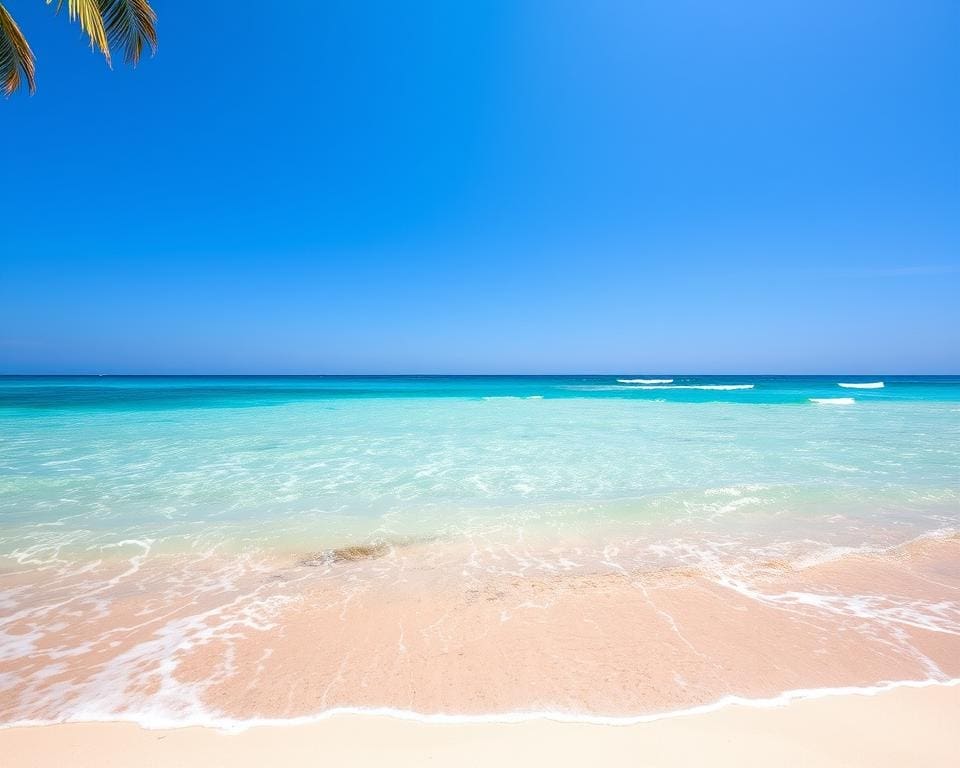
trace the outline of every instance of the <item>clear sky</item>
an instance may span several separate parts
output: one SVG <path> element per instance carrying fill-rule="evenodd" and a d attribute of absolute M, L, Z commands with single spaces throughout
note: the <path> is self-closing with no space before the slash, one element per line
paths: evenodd
<path fill-rule="evenodd" d="M 0 372 L 232 372 L 313 373 L 444 372 L 738 372 L 959 373 L 960 355 L 960 3 L 953 0 L 753 2 L 522 0 L 372 2 L 296 0 L 258 6 L 226 0 L 158 0 L 160 53 L 134 69 L 108 70 L 74 27 L 39 0 L 4 0 L 35 48 L 40 90 L 0 102 L 4 156 L 0 169 Z"/>

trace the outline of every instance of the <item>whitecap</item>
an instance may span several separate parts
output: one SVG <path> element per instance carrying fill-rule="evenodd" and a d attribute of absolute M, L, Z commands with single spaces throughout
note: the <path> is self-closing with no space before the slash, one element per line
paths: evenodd
<path fill-rule="evenodd" d="M 617 379 L 617 383 L 628 384 L 670 384 L 675 380 L 671 378 L 667 379 L 646 379 L 639 378 L 635 379 Z"/>
<path fill-rule="evenodd" d="M 715 385 L 663 385 L 641 386 L 634 387 L 635 389 L 648 390 L 708 390 L 717 391 L 746 390 L 753 389 L 755 384 L 717 384 Z"/>
<path fill-rule="evenodd" d="M 860 389 L 879 389 L 884 388 L 885 384 L 882 380 L 877 382 L 847 383 L 838 383 L 838 386 L 843 388 Z"/>

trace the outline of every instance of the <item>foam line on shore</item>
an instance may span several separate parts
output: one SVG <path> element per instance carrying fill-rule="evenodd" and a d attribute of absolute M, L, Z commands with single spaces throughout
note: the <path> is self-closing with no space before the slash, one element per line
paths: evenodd
<path fill-rule="evenodd" d="M 81 715 L 62 720 L 23 720 L 0 724 L 0 730 L 29 727 L 39 727 L 68 723 L 99 723 L 122 722 L 134 723 L 147 730 L 167 730 L 192 727 L 209 728 L 227 733 L 238 733 L 257 727 L 282 727 L 307 725 L 340 716 L 384 717 L 427 724 L 507 724 L 546 720 L 563 723 L 597 725 L 628 726 L 709 713 L 733 706 L 761 709 L 784 707 L 794 702 L 840 696 L 871 696 L 901 688 L 954 687 L 960 685 L 960 678 L 937 679 L 929 678 L 921 680 L 884 681 L 871 686 L 851 686 L 788 690 L 772 697 L 753 698 L 730 694 L 712 702 L 687 708 L 639 715 L 611 716 L 544 710 L 465 715 L 442 713 L 424 713 L 394 708 L 336 707 L 310 715 L 287 718 L 253 718 L 240 720 L 213 716 L 196 716 L 172 719 L 134 714 L 109 716 Z"/>

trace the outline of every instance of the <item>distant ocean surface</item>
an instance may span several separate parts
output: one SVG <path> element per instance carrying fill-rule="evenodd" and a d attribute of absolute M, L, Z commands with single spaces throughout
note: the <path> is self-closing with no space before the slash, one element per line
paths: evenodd
<path fill-rule="evenodd" d="M 236 546 L 338 545 L 380 536 L 466 534 L 511 526 L 604 525 L 606 513 L 628 524 L 658 515 L 711 519 L 722 505 L 704 491 L 755 486 L 739 513 L 817 515 L 834 508 L 846 515 L 862 512 L 869 521 L 893 512 L 905 528 L 920 530 L 951 524 L 950 512 L 960 499 L 960 377 L 710 377 L 624 375 L 580 377 L 8 377 L 0 380 L 0 556 L 56 546 L 83 552 L 118 539 L 149 537 L 159 546 L 196 546 L 188 537 L 199 523 L 211 547 L 219 534 Z M 884 381 L 883 389 L 842 389 L 837 383 L 870 383 Z M 640 379 L 669 383 L 620 383 Z"/>
<path fill-rule="evenodd" d="M 415 582 L 432 595 L 488 595 L 491 604 L 518 596 L 491 619 L 512 631 L 537 603 L 530 584 L 558 596 L 559 578 L 609 578 L 685 570 L 746 600 L 770 568 L 807 568 L 853 554 L 884 553 L 928 537 L 950 540 L 960 529 L 960 377 L 886 376 L 684 376 L 666 373 L 599 376 L 491 377 L 0 377 L 0 722 L 118 717 L 174 722 L 303 716 L 336 706 L 385 706 L 422 711 L 514 710 L 533 707 L 620 714 L 672 706 L 650 703 L 636 690 L 624 699 L 578 692 L 579 681 L 531 692 L 536 682 L 472 704 L 395 692 L 376 696 L 368 684 L 331 688 L 317 681 L 324 694 L 280 707 L 230 694 L 244 705 L 211 704 L 214 686 L 234 684 L 239 638 L 260 637 L 250 668 L 284 657 L 283 644 L 271 645 L 264 637 L 291 637 L 309 594 L 346 594 L 344 606 L 375 605 L 377 597 Z M 960 611 L 908 589 L 895 600 L 911 626 L 934 626 L 937 638 L 960 635 Z M 736 691 L 725 681 L 691 692 L 690 673 L 676 674 L 679 707 Z M 172 659 L 202 649 L 219 676 L 208 690 Z M 936 651 L 913 643 L 905 657 L 920 665 L 914 679 L 949 678 Z M 889 653 L 890 615 L 868 601 L 842 609 L 874 627 Z M 400 618 L 399 649 L 410 659 L 411 625 Z M 468 598 L 444 615 L 468 618 L 476 603 Z M 435 616 L 418 631 L 429 651 Z M 864 672 L 854 684 L 891 678 Z"/>

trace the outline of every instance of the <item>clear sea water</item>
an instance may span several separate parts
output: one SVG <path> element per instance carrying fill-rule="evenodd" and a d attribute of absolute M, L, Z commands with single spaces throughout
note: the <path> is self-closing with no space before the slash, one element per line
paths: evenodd
<path fill-rule="evenodd" d="M 651 375 L 511 377 L 0 377 L 0 563 L 101 556 L 119 541 L 148 540 L 153 550 L 298 551 L 377 541 L 459 537 L 572 539 L 583 536 L 601 542 L 609 531 L 628 532 L 665 524 L 779 546 L 802 540 L 827 547 L 868 545 L 955 527 L 960 516 L 960 377 L 706 377 Z M 838 384 L 882 381 L 884 388 L 841 388 Z M 637 378 L 673 381 L 654 385 L 619 382 Z"/>
<path fill-rule="evenodd" d="M 916 555 L 932 575 L 873 564 L 883 583 L 851 584 L 861 552 L 887 552 L 893 564 L 909 549 L 891 549 L 925 536 L 952 545 L 960 528 L 960 377 L 686 377 L 666 374 L 574 377 L 0 377 L 0 723 L 124 718 L 151 724 L 205 723 L 314 714 L 334 704 L 452 712 L 561 706 L 572 712 L 635 714 L 713 701 L 723 694 L 898 679 L 945 680 L 956 674 L 952 642 L 960 635 L 954 569 Z M 677 622 L 705 627 L 697 610 L 714 588 L 724 599 L 706 611 L 738 638 L 752 610 L 786 623 L 756 651 L 772 660 L 755 686 L 757 667 L 749 655 L 734 669 L 723 642 L 706 656 L 685 638 L 658 601 L 676 600 Z M 547 640 L 557 640 L 556 665 L 523 685 L 483 678 L 485 650 L 471 660 L 461 699 L 444 699 L 467 639 L 488 634 L 530 660 Z M 853 553 L 846 594 L 832 581 L 798 587 L 808 566 L 828 568 Z M 589 676 L 609 663 L 638 671 L 631 699 L 605 675 Z M 592 604 L 615 588 L 634 613 L 600 612 L 586 630 Z M 650 661 L 652 647 L 691 654 L 677 669 Z M 649 595 L 644 584 L 694 571 L 700 577 Z M 843 654 L 852 632 L 871 654 L 859 668 Z M 806 657 L 787 639 L 819 626 Z M 632 621 L 619 646 L 606 640 Z"/>

